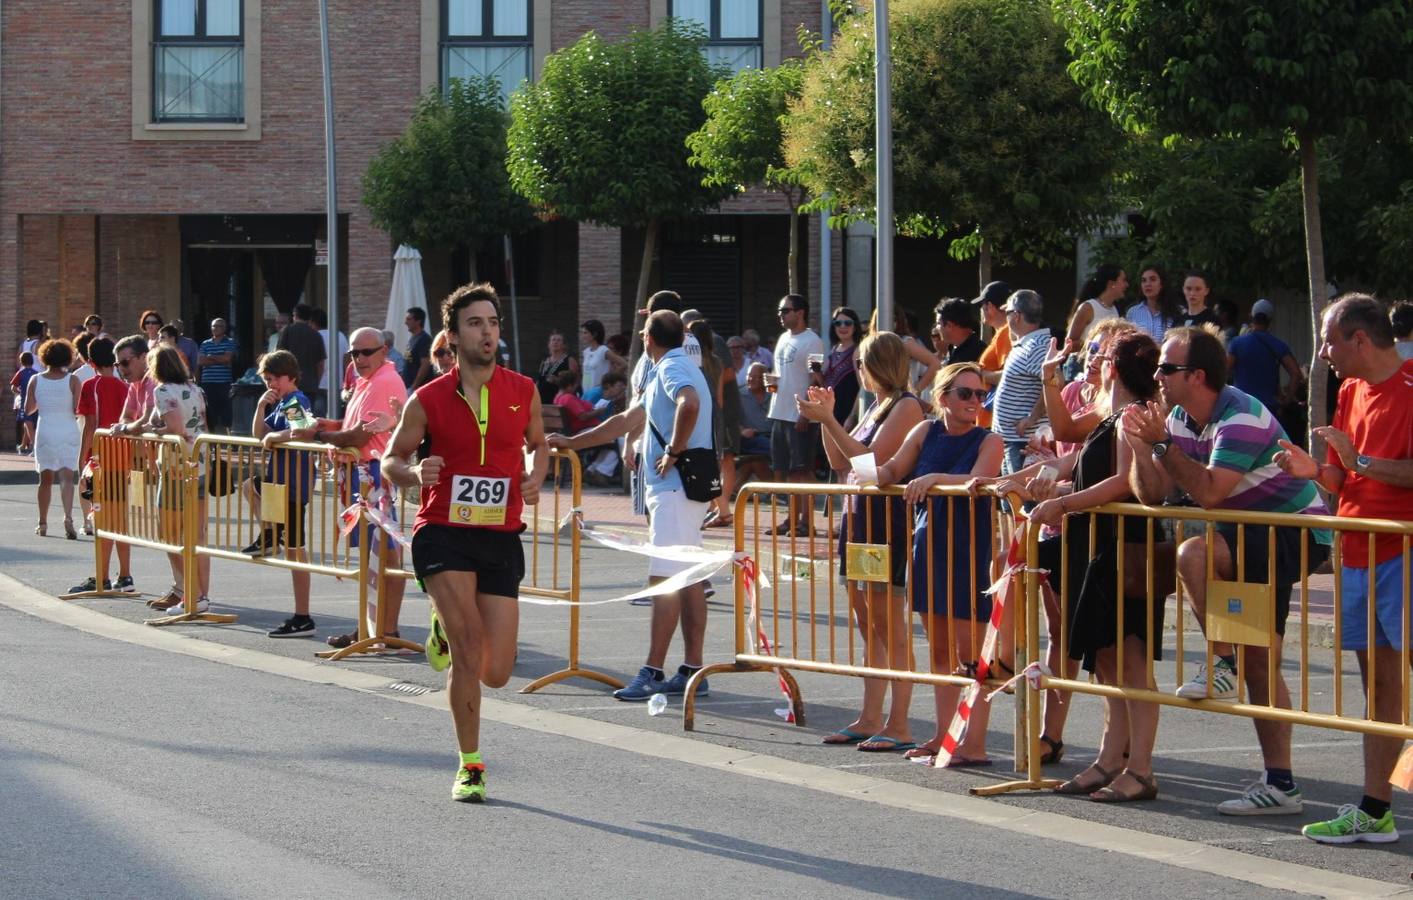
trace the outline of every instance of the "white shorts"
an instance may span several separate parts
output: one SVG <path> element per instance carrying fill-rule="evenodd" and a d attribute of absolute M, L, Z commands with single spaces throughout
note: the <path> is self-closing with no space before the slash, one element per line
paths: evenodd
<path fill-rule="evenodd" d="M 649 518 L 649 542 L 655 547 L 676 546 L 702 547 L 702 526 L 709 503 L 688 500 L 683 490 L 679 490 L 649 491 L 646 499 Z M 693 563 L 652 558 L 649 565 L 649 576 L 669 577 L 692 567 Z"/>

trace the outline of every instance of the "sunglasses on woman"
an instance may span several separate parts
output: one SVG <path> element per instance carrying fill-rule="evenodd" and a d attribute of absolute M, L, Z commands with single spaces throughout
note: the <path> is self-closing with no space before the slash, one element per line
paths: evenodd
<path fill-rule="evenodd" d="M 439 359 L 452 356 L 452 354 L 450 350 L 444 348 L 434 351 L 433 356 Z"/>
<path fill-rule="evenodd" d="M 163 323 L 158 320 L 150 320 L 150 319 L 143 322 L 143 327 L 152 326 L 160 327 Z"/>
<path fill-rule="evenodd" d="M 853 327 L 855 323 L 851 320 L 847 319 L 838 319 L 833 321 L 834 327 Z"/>
<path fill-rule="evenodd" d="M 963 402 L 968 402 L 974 399 L 979 400 L 983 400 L 986 393 L 986 389 L 976 389 L 965 387 L 955 387 L 944 392 L 953 395 Z"/>

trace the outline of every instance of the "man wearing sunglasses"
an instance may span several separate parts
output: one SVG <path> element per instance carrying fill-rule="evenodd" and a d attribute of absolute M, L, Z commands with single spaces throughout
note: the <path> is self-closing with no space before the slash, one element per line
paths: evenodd
<path fill-rule="evenodd" d="M 290 438 L 296 441 L 311 441 L 359 450 L 360 461 L 355 470 L 359 484 L 352 486 L 352 500 L 384 485 L 379 465 L 391 438 L 391 432 L 407 399 L 407 393 L 403 381 L 387 358 L 382 331 L 364 326 L 353 333 L 349 352 L 357 377 L 341 421 L 318 418 L 312 426 L 291 431 Z M 405 584 L 404 578 L 390 578 L 385 581 L 386 608 L 383 619 L 389 636 L 398 637 L 397 625 Z M 327 643 L 336 649 L 348 647 L 358 639 L 356 632 L 329 637 Z M 371 527 L 355 528 L 350 534 L 350 547 L 378 533 Z M 396 551 L 396 544 L 389 537 L 385 541 L 388 551 Z M 397 563 L 400 553 L 391 553 L 392 561 Z"/>
<path fill-rule="evenodd" d="M 1143 504 L 1160 505 L 1177 489 L 1201 507 L 1326 516 L 1327 510 L 1310 479 L 1291 476 L 1276 461 L 1287 435 L 1261 401 L 1227 384 L 1227 355 L 1220 339 L 1202 327 L 1181 327 L 1169 331 L 1154 375 L 1163 403 L 1129 407 L 1122 416 L 1123 431 L 1133 450 L 1132 490 Z M 1247 526 L 1240 544 L 1236 524 L 1217 523 L 1210 549 L 1205 534 L 1186 539 L 1178 549 L 1178 574 L 1200 627 L 1205 627 L 1209 548 L 1216 580 L 1240 580 L 1255 584 L 1274 584 L 1275 634 L 1271 648 L 1245 646 L 1242 673 L 1252 704 L 1290 707 L 1290 695 L 1280 670 L 1280 654 L 1293 585 L 1301 579 L 1302 540 L 1307 544 L 1308 564 L 1312 570 L 1326 558 L 1331 537 L 1328 531 L 1275 527 L 1275 558 L 1269 559 L 1271 536 L 1265 526 Z M 1258 719 L 1254 722 L 1266 771 L 1241 797 L 1219 803 L 1218 812 L 1227 815 L 1299 814 L 1303 799 L 1291 772 L 1291 724 Z M 1230 643 L 1210 642 L 1215 660 L 1209 672 L 1204 665 L 1176 694 L 1187 699 L 1236 700 L 1236 651 Z M 1268 677 L 1268 663 L 1277 672 L 1273 683 Z M 1240 546 L 1244 557 L 1239 570 L 1236 557 Z"/>
<path fill-rule="evenodd" d="M 787 294 L 779 301 L 778 316 L 784 331 L 778 340 L 774 351 L 776 390 L 770 401 L 772 467 L 776 480 L 806 484 L 815 483 L 814 468 L 820 444 L 820 427 L 800 414 L 797 399 L 806 398 L 811 382 L 809 356 L 826 352 L 822 337 L 808 327 L 808 302 L 801 295 Z M 810 536 L 812 532 L 813 504 L 801 501 L 796 522 L 785 521 L 776 526 L 776 534 L 787 534 L 793 531 L 798 536 Z"/>

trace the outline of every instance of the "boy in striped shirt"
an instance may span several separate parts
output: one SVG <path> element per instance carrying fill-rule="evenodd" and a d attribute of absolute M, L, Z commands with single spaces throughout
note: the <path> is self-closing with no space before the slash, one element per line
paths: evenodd
<path fill-rule="evenodd" d="M 1275 460 L 1287 435 L 1261 401 L 1227 385 L 1227 354 L 1219 338 L 1203 328 L 1185 327 L 1168 332 L 1154 376 L 1169 412 L 1150 402 L 1147 409 L 1130 408 L 1123 417 L 1124 433 L 1134 450 L 1133 490 L 1142 503 L 1160 504 L 1177 489 L 1202 508 L 1317 515 L 1328 513 L 1312 481 L 1287 474 Z M 1242 581 L 1275 585 L 1275 638 L 1271 648 L 1246 646 L 1243 675 L 1252 704 L 1291 708 L 1289 692 L 1278 667 L 1293 583 L 1300 581 L 1301 541 L 1308 542 L 1308 565 L 1313 569 L 1325 559 L 1331 539 L 1328 531 L 1275 527 L 1275 559 L 1269 560 L 1270 536 L 1266 527 L 1245 526 Z M 1291 774 L 1290 724 L 1256 719 L 1255 725 L 1266 769 L 1265 778 L 1251 785 L 1241 797 L 1218 804 L 1218 812 L 1229 815 L 1297 814 L 1302 811 L 1301 793 Z M 1215 661 L 1210 672 L 1204 667 L 1176 693 L 1188 699 L 1232 700 L 1237 697 L 1235 648 L 1230 644 L 1212 642 Z M 1204 535 L 1186 539 L 1178 550 L 1178 571 L 1200 626 L 1205 623 L 1208 543 Z M 1237 525 L 1217 523 L 1211 549 L 1215 579 L 1237 580 Z M 1275 682 L 1268 679 L 1268 653 L 1274 656 Z"/>

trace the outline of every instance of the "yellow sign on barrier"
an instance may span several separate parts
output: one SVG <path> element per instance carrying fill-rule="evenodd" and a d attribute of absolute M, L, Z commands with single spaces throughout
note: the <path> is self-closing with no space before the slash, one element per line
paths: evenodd
<path fill-rule="evenodd" d="M 890 547 L 885 544 L 872 544 L 850 543 L 846 545 L 846 565 L 847 577 L 852 580 L 882 583 L 887 583 L 891 578 Z"/>
<path fill-rule="evenodd" d="M 146 509 L 145 473 L 141 471 L 132 471 L 128 473 L 129 486 L 127 498 L 128 505 L 136 509 Z"/>
<path fill-rule="evenodd" d="M 260 500 L 260 520 L 265 523 L 286 525 L 286 512 L 288 501 L 288 489 L 286 485 L 275 483 L 266 483 L 261 486 L 259 494 Z"/>
<path fill-rule="evenodd" d="M 1212 579 L 1207 582 L 1207 597 L 1206 634 L 1211 641 L 1269 648 L 1273 600 L 1272 588 L 1267 584 L 1255 584 Z"/>

